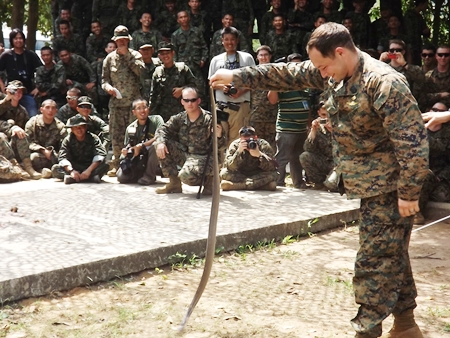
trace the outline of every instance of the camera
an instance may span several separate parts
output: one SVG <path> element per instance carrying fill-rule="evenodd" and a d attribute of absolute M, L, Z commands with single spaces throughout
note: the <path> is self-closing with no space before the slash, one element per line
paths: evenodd
<path fill-rule="evenodd" d="M 388 53 L 388 58 L 391 59 L 397 59 L 397 55 L 394 53 Z"/>
<path fill-rule="evenodd" d="M 319 118 L 319 124 L 321 125 L 325 125 L 327 122 L 327 118 Z"/>
<path fill-rule="evenodd" d="M 231 102 L 216 101 L 216 109 L 217 119 L 218 123 L 223 122 L 227 122 L 229 117 L 229 113 L 225 112 L 224 109 L 229 109 L 237 112 L 240 108 L 240 106 Z"/>
<path fill-rule="evenodd" d="M 252 138 L 250 138 L 246 140 L 248 149 L 256 149 L 257 147 L 257 143 L 256 139 Z"/>
<path fill-rule="evenodd" d="M 10 94 L 13 95 L 16 93 L 18 88 L 14 85 L 11 85 L 7 86 L 7 88 Z"/>
<path fill-rule="evenodd" d="M 238 91 L 236 87 L 233 86 L 235 85 L 227 85 L 228 89 L 228 92 L 224 92 L 224 94 L 228 96 L 235 95 L 237 92 Z"/>

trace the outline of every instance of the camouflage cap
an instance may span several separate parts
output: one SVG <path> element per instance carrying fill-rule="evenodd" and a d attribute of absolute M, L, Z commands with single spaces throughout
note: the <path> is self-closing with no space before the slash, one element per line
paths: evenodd
<path fill-rule="evenodd" d="M 114 30 L 114 36 L 110 39 L 114 41 L 115 41 L 119 39 L 124 39 L 132 40 L 132 38 L 129 33 L 129 31 L 127 27 L 122 25 L 118 25 Z"/>
<path fill-rule="evenodd" d="M 87 125 L 87 123 L 85 119 L 80 115 L 78 114 L 68 120 L 65 127 L 70 128 L 83 125 Z"/>
<path fill-rule="evenodd" d="M 90 98 L 87 96 L 82 96 L 78 98 L 78 106 L 87 105 L 89 105 L 92 109 L 92 102 L 91 98 Z"/>
<path fill-rule="evenodd" d="M 139 49 L 153 48 L 153 45 L 151 44 L 145 44 L 141 46 L 140 47 Z"/>
<path fill-rule="evenodd" d="M 175 50 L 174 45 L 172 43 L 163 41 L 158 44 L 158 53 L 159 51 L 170 50 Z"/>
<path fill-rule="evenodd" d="M 17 80 L 13 80 L 13 81 L 8 82 L 8 87 L 11 86 L 16 87 L 18 89 L 23 89 L 24 94 L 25 93 L 27 92 L 26 88 L 21 81 Z"/>

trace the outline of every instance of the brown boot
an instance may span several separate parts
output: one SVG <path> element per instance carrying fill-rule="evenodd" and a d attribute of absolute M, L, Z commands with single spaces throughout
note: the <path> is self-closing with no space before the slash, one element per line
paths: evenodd
<path fill-rule="evenodd" d="M 230 181 L 224 180 L 222 180 L 221 185 L 222 190 L 226 191 L 233 190 L 244 190 L 246 189 L 246 185 L 245 182 L 241 183 L 234 183 Z"/>
<path fill-rule="evenodd" d="M 163 187 L 159 188 L 156 189 L 156 193 L 159 194 L 179 193 L 182 193 L 182 189 L 181 180 L 176 176 L 169 176 L 170 182 Z"/>
<path fill-rule="evenodd" d="M 31 177 L 19 164 L 16 159 L 11 159 L 10 161 L 13 166 L 16 170 L 20 172 L 21 178 L 23 180 L 30 180 L 31 178 Z"/>
<path fill-rule="evenodd" d="M 202 194 L 205 195 L 212 195 L 213 190 L 212 185 L 213 187 L 213 177 L 211 176 L 207 176 L 205 180 L 204 188 L 203 189 Z"/>
<path fill-rule="evenodd" d="M 40 173 L 36 172 L 32 166 L 31 159 L 27 158 L 25 159 L 23 159 L 22 164 L 25 171 L 30 175 L 31 179 L 37 180 L 42 178 L 42 176 Z"/>
<path fill-rule="evenodd" d="M 389 338 L 423 338 L 423 336 L 420 329 L 415 322 L 414 317 L 413 310 L 407 310 L 401 314 L 394 317 L 394 323 L 392 328 L 387 335 L 382 337 Z"/>

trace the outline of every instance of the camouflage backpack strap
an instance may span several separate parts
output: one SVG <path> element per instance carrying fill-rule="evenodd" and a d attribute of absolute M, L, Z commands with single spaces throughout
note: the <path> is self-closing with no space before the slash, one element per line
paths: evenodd
<path fill-rule="evenodd" d="M 20 180 L 21 176 L 21 171 L 2 155 L 0 155 L 0 182 L 11 182 Z"/>

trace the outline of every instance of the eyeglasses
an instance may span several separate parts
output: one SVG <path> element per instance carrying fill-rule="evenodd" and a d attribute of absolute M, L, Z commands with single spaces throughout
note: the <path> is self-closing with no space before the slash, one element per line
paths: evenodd
<path fill-rule="evenodd" d="M 393 48 L 388 50 L 390 51 L 388 52 L 392 53 L 399 52 L 403 52 L 403 49 L 399 48 Z"/>
<path fill-rule="evenodd" d="M 424 58 L 430 57 L 431 58 L 435 56 L 435 54 L 433 53 L 423 53 L 420 55 Z"/>
<path fill-rule="evenodd" d="M 187 103 L 191 102 L 192 103 L 198 100 L 198 98 L 187 99 L 183 98 L 182 99 L 183 101 Z"/>
<path fill-rule="evenodd" d="M 79 98 L 76 96 L 66 96 L 66 99 L 69 100 L 76 100 Z"/>
<path fill-rule="evenodd" d="M 434 112 L 447 112 L 447 110 L 436 108 L 432 107 L 434 108 L 431 108 L 431 111 Z"/>
<path fill-rule="evenodd" d="M 440 57 L 449 57 L 450 55 L 450 53 L 437 53 L 437 56 Z"/>

